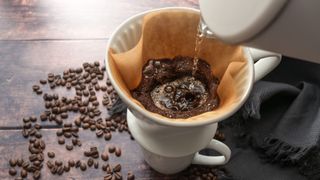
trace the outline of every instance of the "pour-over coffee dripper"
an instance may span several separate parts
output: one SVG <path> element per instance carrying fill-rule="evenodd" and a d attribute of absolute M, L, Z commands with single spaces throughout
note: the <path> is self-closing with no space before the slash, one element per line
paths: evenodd
<path fill-rule="evenodd" d="M 143 149 L 144 156 L 149 165 L 158 171 L 163 173 L 170 174 L 178 172 L 187 167 L 190 163 L 212 165 L 224 164 L 230 159 L 230 149 L 222 143 L 212 139 L 217 127 L 217 122 L 222 120 L 230 116 L 237 111 L 244 102 L 248 96 L 255 80 L 259 80 L 280 63 L 281 56 L 277 54 L 244 47 L 240 48 L 245 64 L 240 71 L 231 71 L 230 76 L 235 79 L 235 84 L 239 91 L 239 98 L 228 106 L 221 114 L 214 116 L 204 116 L 204 118 L 196 118 L 192 121 L 171 119 L 149 112 L 140 105 L 132 98 L 128 89 L 124 89 L 126 81 L 121 78 L 137 78 L 132 76 L 123 77 L 131 73 L 127 71 L 119 72 L 119 67 L 112 54 L 109 50 L 112 49 L 114 54 L 122 53 L 131 51 L 137 45 L 138 47 L 142 31 L 141 26 L 143 23 L 143 17 L 149 14 L 163 12 L 169 12 L 188 13 L 199 15 L 198 10 L 187 8 L 164 8 L 150 11 L 139 14 L 129 19 L 119 26 L 110 39 L 107 48 L 108 53 L 106 60 L 107 73 L 115 89 L 121 98 L 128 106 L 127 120 L 129 128 L 132 134 Z M 223 156 L 211 157 L 198 154 L 197 152 L 205 147 L 212 148 L 224 155 Z M 129 62 L 132 58 L 128 58 L 123 63 Z M 254 64 L 254 61 L 261 59 L 261 60 Z M 136 66 L 130 66 L 131 70 Z M 131 54 L 135 56 L 138 54 Z"/>

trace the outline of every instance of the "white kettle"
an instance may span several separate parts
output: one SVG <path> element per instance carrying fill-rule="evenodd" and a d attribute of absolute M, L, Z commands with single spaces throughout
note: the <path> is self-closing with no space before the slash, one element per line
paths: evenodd
<path fill-rule="evenodd" d="M 199 0 L 200 10 L 201 11 L 203 30 L 207 32 L 207 36 L 214 36 L 228 43 L 235 44 L 242 44 L 253 47 L 281 53 L 290 56 L 306 60 L 320 63 L 320 13 L 319 9 L 320 5 L 320 1 L 314 0 L 228 0 Z"/>

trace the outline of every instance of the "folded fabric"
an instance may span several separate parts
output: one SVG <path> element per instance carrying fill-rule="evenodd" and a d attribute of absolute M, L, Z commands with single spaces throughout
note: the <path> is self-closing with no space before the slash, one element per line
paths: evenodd
<path fill-rule="evenodd" d="M 263 180 L 278 180 L 313 179 L 320 179 L 320 150 L 319 146 L 320 128 L 320 91 L 318 86 L 303 82 L 296 86 L 280 83 L 262 81 L 256 83 L 248 100 L 239 112 L 231 118 L 220 123 L 220 130 L 225 133 L 227 140 L 227 144 L 231 147 L 233 154 L 231 160 L 226 166 L 235 179 L 239 179 L 252 180 L 256 179 Z"/>

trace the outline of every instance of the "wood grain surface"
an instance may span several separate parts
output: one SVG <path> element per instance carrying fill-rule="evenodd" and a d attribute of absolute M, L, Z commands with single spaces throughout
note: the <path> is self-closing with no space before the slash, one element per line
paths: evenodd
<path fill-rule="evenodd" d="M 181 6 L 198 8 L 197 0 L 92 0 L 88 1 L 84 0 L 0 0 L 0 132 L 0 179 L 15 179 L 8 174 L 9 165 L 8 160 L 13 157 L 19 157 L 28 158 L 28 140 L 22 137 L 21 132 L 23 117 L 34 115 L 39 118 L 40 113 L 44 111 L 42 96 L 36 95 L 32 90 L 32 85 L 39 84 L 39 80 L 46 78 L 48 73 L 61 73 L 66 69 L 72 67 L 80 67 L 83 62 L 89 62 L 98 61 L 103 64 L 108 39 L 115 28 L 126 19 L 133 15 L 146 10 L 163 7 L 174 6 Z M 164 176 L 152 170 L 144 161 L 137 143 L 131 140 L 128 133 L 114 133 L 111 142 L 96 138 L 95 134 L 89 130 L 80 129 L 79 135 L 83 145 L 68 153 L 64 146 L 57 144 L 56 125 L 48 122 L 40 122 L 43 126 L 41 132 L 46 144 L 45 155 L 48 150 L 56 152 L 56 158 L 65 161 L 69 159 L 86 160 L 82 152 L 92 146 L 97 146 L 101 152 L 110 144 L 116 144 L 122 147 L 123 152 L 120 158 L 111 155 L 109 164 L 121 163 L 124 177 L 129 170 L 133 171 L 137 179 L 177 179 L 180 175 L 170 176 Z M 45 165 L 41 171 L 41 179 L 54 179 L 58 180 L 67 179 L 102 179 L 104 174 L 101 168 L 102 162 L 100 159 L 100 170 L 90 168 L 85 173 L 76 168 L 61 176 L 51 174 Z M 67 91 L 57 87 L 53 92 L 67 96 L 72 95 L 75 91 Z M 101 107 L 103 118 L 108 116 L 106 109 Z M 71 115 L 67 121 L 71 121 L 76 114 Z M 44 86 L 43 91 L 49 91 L 48 87 Z M 98 94 L 98 98 L 100 102 L 102 94 Z M 30 173 L 27 179 L 32 179 Z M 49 158 L 45 156 L 45 162 Z"/>

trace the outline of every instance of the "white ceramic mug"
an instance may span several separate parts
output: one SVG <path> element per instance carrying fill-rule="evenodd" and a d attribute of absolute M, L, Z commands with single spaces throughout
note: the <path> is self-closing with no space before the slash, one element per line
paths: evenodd
<path fill-rule="evenodd" d="M 170 174 L 178 172 L 182 170 L 192 163 L 196 164 L 211 165 L 222 165 L 229 161 L 231 151 L 226 145 L 216 140 L 212 139 L 217 128 L 217 122 L 226 119 L 236 112 L 243 104 L 248 97 L 253 85 L 255 81 L 259 80 L 275 68 L 279 63 L 281 59 L 281 55 L 274 53 L 251 48 L 243 47 L 244 54 L 247 61 L 244 73 L 237 82 L 242 92 L 240 99 L 232 104 L 229 110 L 216 116 L 199 121 L 187 121 L 189 122 L 163 120 L 159 117 L 155 117 L 150 112 L 134 103 L 122 92 L 114 78 L 108 59 L 108 54 L 106 58 L 106 65 L 108 76 L 115 89 L 121 98 L 128 106 L 127 120 L 130 131 L 142 148 L 143 153 L 146 161 L 150 166 L 161 173 Z M 124 52 L 134 47 L 139 41 L 141 34 L 141 26 L 143 17 L 147 14 L 154 11 L 170 11 L 199 12 L 198 10 L 190 8 L 173 7 L 175 8 L 162 8 L 144 12 L 130 18 L 120 25 L 111 36 L 107 46 L 107 51 L 111 48 L 117 53 Z M 206 147 L 215 150 L 221 154 L 220 156 L 206 156 L 198 154 L 198 151 Z"/>

